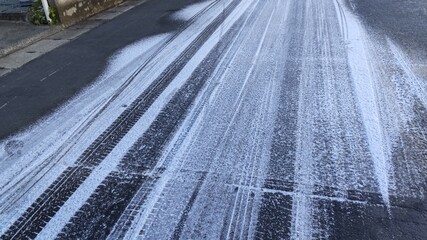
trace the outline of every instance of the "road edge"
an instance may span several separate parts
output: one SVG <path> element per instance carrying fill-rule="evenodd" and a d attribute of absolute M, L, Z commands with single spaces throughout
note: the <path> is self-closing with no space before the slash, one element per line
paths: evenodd
<path fill-rule="evenodd" d="M 150 0 L 144 0 L 140 1 L 136 0 L 126 0 L 121 3 L 96 14 L 86 19 L 68 26 L 60 25 L 51 27 L 42 32 L 21 41 L 15 43 L 15 44 L 0 51 L 0 78 L 5 75 L 19 68 L 29 62 L 77 38 L 81 35 L 119 16 L 135 7 L 145 3 Z M 51 40 L 55 40 L 55 44 L 52 44 Z M 42 49 L 39 51 L 34 49 Z"/>

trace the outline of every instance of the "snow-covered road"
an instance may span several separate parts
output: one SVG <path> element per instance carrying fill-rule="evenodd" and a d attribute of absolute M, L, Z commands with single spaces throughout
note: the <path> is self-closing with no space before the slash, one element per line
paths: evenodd
<path fill-rule="evenodd" d="M 168 18 L 186 21 L 179 31 L 153 36 L 130 45 L 111 57 L 109 65 L 97 81 L 50 116 L 41 120 L 31 128 L 0 143 L 0 239 L 38 238 L 43 239 L 248 239 L 421 239 L 427 235 L 426 179 L 427 175 L 427 77 L 413 69 L 410 57 L 388 36 L 372 31 L 355 15 L 351 4 L 342 0 L 212 0 L 191 5 L 176 12 L 170 12 Z"/>

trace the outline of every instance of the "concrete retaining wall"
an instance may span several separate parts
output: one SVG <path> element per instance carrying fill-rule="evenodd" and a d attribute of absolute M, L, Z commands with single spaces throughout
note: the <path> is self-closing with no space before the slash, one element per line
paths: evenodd
<path fill-rule="evenodd" d="M 50 0 L 51 4 L 55 6 L 57 11 L 59 20 L 61 24 L 67 26 L 84 19 L 106 9 L 110 8 L 123 2 L 125 0 Z"/>

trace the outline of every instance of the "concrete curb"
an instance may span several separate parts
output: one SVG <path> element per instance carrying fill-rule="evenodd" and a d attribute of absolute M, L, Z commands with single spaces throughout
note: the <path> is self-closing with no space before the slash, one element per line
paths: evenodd
<path fill-rule="evenodd" d="M 0 58 L 1 58 L 12 53 L 24 48 L 43 39 L 51 36 L 63 30 L 63 27 L 59 26 L 53 26 L 47 30 L 37 34 L 30 37 L 17 42 L 10 46 L 6 48 L 0 49 Z"/>
<path fill-rule="evenodd" d="M 81 1 L 71 0 L 73 1 L 67 0 L 54 0 L 55 7 L 57 11 L 57 16 L 60 22 L 64 26 L 70 26 L 74 24 L 97 14 L 104 11 L 118 6 L 122 4 L 126 0 L 85 0 Z"/>

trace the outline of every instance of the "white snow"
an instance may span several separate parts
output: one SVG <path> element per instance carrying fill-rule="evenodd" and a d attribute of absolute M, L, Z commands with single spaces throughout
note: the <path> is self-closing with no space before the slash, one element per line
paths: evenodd
<path fill-rule="evenodd" d="M 188 115 L 170 142 L 154 169 L 146 174 L 158 179 L 132 223 L 125 239 L 166 238 L 172 236 L 194 191 L 198 191 L 181 232 L 181 238 L 194 239 L 205 237 L 220 238 L 223 229 L 226 238 L 254 238 L 263 193 L 275 193 L 292 197 L 291 239 L 328 238 L 333 216 L 320 207 L 319 202 L 341 202 L 379 207 L 383 205 L 348 199 L 347 192 L 353 190 L 379 194 L 387 207 L 391 208 L 390 195 L 405 194 L 394 189 L 397 180 L 407 185 L 404 191 L 416 189 L 424 179 L 412 159 L 392 160 L 392 150 L 401 134 L 409 134 L 414 114 L 413 105 L 417 100 L 427 108 L 427 84 L 412 71 L 411 61 L 393 40 L 377 41 L 342 0 L 306 0 L 303 5 L 300 1 L 250 1 L 242 1 L 200 48 L 141 118 L 60 209 L 38 235 L 37 239 L 46 239 L 57 235 L 109 173 L 114 170 L 132 145 L 140 138 L 163 108 L 238 19 L 248 13 L 234 40 L 229 43 L 213 74 L 199 94 Z M 179 55 L 230 4 L 232 0 L 205 1 L 191 5 L 172 14 L 173 19 L 195 21 L 181 32 L 158 35 L 143 39 L 122 49 L 111 57 L 103 74 L 90 86 L 57 111 L 30 128 L 0 143 L 0 236 L 68 166 L 72 166 L 81 154 Z M 297 124 L 284 134 L 295 134 L 296 146 L 291 146 L 285 151 L 296 151 L 283 157 L 283 161 L 294 162 L 294 176 L 286 176 L 286 180 L 294 182 L 294 192 L 263 188 L 264 180 L 273 176 L 267 176 L 276 114 L 279 106 L 279 90 L 287 88 L 282 82 L 300 84 L 295 102 L 285 104 L 298 104 Z M 300 22 L 302 42 L 293 42 L 299 37 L 287 36 L 289 28 L 296 28 L 290 22 Z M 7 154 L 4 146 L 14 140 L 22 155 Z M 407 170 L 398 177 L 394 175 L 396 161 L 402 161 Z M 301 48 L 301 59 L 295 59 L 286 52 L 293 47 Z M 298 71 L 298 79 L 282 79 L 285 71 Z M 287 60 L 298 61 L 300 69 L 287 69 Z M 136 194 L 130 205 L 142 202 L 137 197 L 145 192 L 146 188 Z M 322 192 L 323 188 L 334 188 L 334 197 Z M 120 231 L 120 226 L 116 226 L 109 238 L 115 240 L 114 230 Z M 383 69 L 392 69 L 394 73 L 387 73 Z M 251 13 L 260 13 L 254 20 Z"/>
<path fill-rule="evenodd" d="M 254 233 L 252 221 L 256 221 L 256 208 L 249 213 L 247 199 L 249 192 L 244 188 L 245 184 L 258 184 L 263 182 L 261 176 L 267 163 L 269 146 L 261 145 L 264 140 L 260 135 L 264 127 L 271 127 L 271 115 L 273 110 L 269 110 L 271 98 L 275 88 L 271 80 L 270 84 L 263 84 L 264 80 L 254 78 L 255 73 L 248 79 L 249 83 L 245 84 L 235 77 L 249 72 L 260 71 L 259 66 L 254 68 L 240 62 L 252 62 L 263 58 L 255 54 L 260 47 L 269 48 L 258 41 L 261 36 L 252 39 L 248 35 L 245 39 L 246 44 L 239 46 L 237 54 L 231 56 L 230 65 L 225 65 L 231 53 L 229 49 L 209 81 L 208 85 L 198 98 L 197 103 L 169 146 L 164 156 L 157 167 L 166 167 L 166 171 L 150 193 L 142 211 L 138 216 L 126 238 L 135 239 L 143 229 L 145 234 L 139 238 L 166 238 L 171 235 L 177 222 L 181 211 L 198 181 L 193 178 L 199 172 L 207 172 L 206 180 L 200 191 L 204 193 L 200 200 L 195 203 L 182 234 L 182 238 L 198 238 L 204 233 L 213 238 L 218 237 L 221 221 L 215 221 L 225 214 L 231 214 L 236 219 L 228 226 L 230 237 L 246 236 L 247 231 Z M 224 33 L 235 20 L 251 5 L 251 1 L 243 1 L 225 22 Z M 231 189 L 226 182 L 230 173 L 233 180 L 242 190 L 237 191 L 238 197 L 227 200 Z M 256 93 L 259 88 L 253 89 L 252 84 L 258 80 L 257 84 L 264 89 L 271 89 L 271 93 L 263 95 L 264 99 L 260 102 L 259 96 L 255 94 L 256 100 L 251 98 L 247 95 Z M 262 105 L 262 109 L 258 109 L 256 115 L 245 110 L 247 101 L 256 101 Z M 208 41 L 213 43 L 218 41 L 221 30 L 217 30 Z M 253 125 L 237 124 L 244 119 L 249 122 L 250 118 L 260 120 Z M 227 201 L 234 204 L 230 212 L 224 212 Z M 269 3 L 270 8 L 263 10 L 264 16 L 269 16 L 273 4 Z M 209 226 L 204 224 L 197 224 L 197 220 L 204 221 L 214 220 Z M 202 213 L 208 209 L 213 212 L 205 218 Z M 269 18 L 258 21 L 264 26 Z M 267 27 L 265 31 L 269 30 L 269 37 L 272 33 L 273 28 Z M 240 98 L 237 94 L 230 95 L 231 92 L 241 92 Z M 206 191 L 210 192 L 211 196 L 205 199 Z M 224 103 L 235 110 L 224 108 Z M 256 28 L 252 28 L 251 34 L 256 34 Z M 248 151 L 236 151 L 241 147 Z M 235 42 L 231 42 L 230 49 L 234 46 Z M 242 120 L 242 113 L 246 116 Z M 247 54 L 252 56 L 246 59 Z M 229 68 L 224 66 L 236 66 Z"/>
<path fill-rule="evenodd" d="M 214 46 L 218 40 L 217 33 L 214 33 L 204 45 L 199 50 L 193 58 L 188 62 L 184 68 L 147 111 L 144 115 L 126 135 L 113 150 L 92 173 L 89 177 L 78 189 L 53 218 L 48 223 L 41 233 L 37 237 L 40 239 L 50 236 L 54 236 L 58 234 L 68 221 L 74 214 L 85 202 L 90 196 L 96 188 L 109 173 L 113 171 L 128 150 L 146 130 L 154 120 L 164 105 L 168 102 L 170 98 L 186 81 L 194 70 Z M 125 48 L 120 53 L 110 65 L 113 66 L 122 66 L 123 62 L 116 59 L 127 59 L 122 56 L 129 56 L 136 46 L 145 44 L 143 39 L 142 41 Z M 238 15 L 234 14 L 224 23 L 226 28 L 229 28 Z M 202 30 L 196 31 L 192 28 L 187 31 L 192 31 L 194 35 Z M 182 40 L 181 36 L 175 40 L 177 45 Z M 209 22 L 202 21 L 205 19 L 200 19 L 199 22 L 203 22 L 206 26 Z M 215 14 L 214 9 L 210 14 Z"/>
<path fill-rule="evenodd" d="M 26 131 L 4 141 L 0 146 L 2 150 L 9 140 L 21 140 L 24 144 L 21 158 L 10 157 L 3 151 L 0 185 L 0 210 L 2 226 L 6 226 L 12 223 L 59 175 L 66 167 L 74 163 L 81 154 L 119 115 L 138 95 L 176 58 L 219 13 L 211 10 L 200 20 L 194 23 L 165 46 L 157 46 L 163 47 L 162 51 L 149 61 L 147 66 L 137 76 L 135 81 L 128 80 L 135 70 L 149 59 L 150 54 L 144 55 L 138 58 L 135 53 L 130 53 L 138 46 L 142 46 L 142 42 L 130 47 L 127 51 L 123 50 L 121 55 L 114 56 L 111 66 L 105 73 L 107 77 L 97 81 L 59 110 Z M 167 35 L 151 38 L 145 43 L 149 46 L 156 46 L 160 44 L 159 40 L 166 41 Z M 119 68 L 123 66 L 127 66 L 114 74 L 113 68 Z M 133 62 L 129 64 L 127 57 L 135 58 Z M 168 99 L 163 99 L 164 104 Z"/>
<path fill-rule="evenodd" d="M 145 38 L 123 48 L 113 55 L 108 62 L 107 66 L 103 73 L 102 73 L 99 81 L 103 81 L 100 79 L 106 79 L 111 77 L 118 72 L 123 69 L 135 62 L 142 63 L 145 58 L 151 53 L 150 50 L 157 45 L 162 43 L 171 35 L 167 33 L 163 33 L 165 34 L 161 34 Z"/>
<path fill-rule="evenodd" d="M 71 165 L 90 144 L 98 136 L 116 119 L 121 112 L 116 109 L 124 109 L 121 105 L 129 105 L 132 99 L 122 96 L 104 112 L 99 112 L 102 107 L 107 105 L 109 99 L 124 82 L 131 73 L 130 69 L 132 69 L 147 58 L 144 54 L 151 48 L 167 37 L 167 35 L 160 35 L 145 39 L 130 46 L 115 55 L 101 77 L 95 81 L 93 85 L 89 87 L 52 115 L 44 119 L 26 131 L 3 141 L 3 145 L 12 140 L 20 140 L 24 144 L 21 157 L 7 156 L 5 152 L 1 161 L 0 198 L 1 207 L 0 211 L 1 219 L 9 224 L 30 204 L 44 191 L 44 187 L 52 183 L 66 167 Z"/>
<path fill-rule="evenodd" d="M 171 17 L 176 20 L 182 20 L 187 21 L 194 17 L 195 15 L 204 10 L 215 2 L 214 0 L 210 0 L 208 1 L 203 1 L 195 3 L 185 7 L 186 8 L 181 9 L 178 11 L 173 13 Z"/>
<path fill-rule="evenodd" d="M 387 42 L 398 64 L 405 74 L 405 77 L 401 80 L 405 81 L 406 85 L 411 89 L 411 93 L 417 98 L 421 101 L 425 108 L 427 108 L 427 82 L 423 81 L 415 74 L 411 68 L 411 64 L 410 61 L 399 47 L 388 38 L 387 37 Z"/>
<path fill-rule="evenodd" d="M 361 112 L 368 140 L 369 147 L 374 165 L 376 177 L 384 203 L 389 206 L 390 202 L 389 197 L 389 191 L 390 181 L 389 176 L 392 168 L 390 159 L 391 151 L 391 144 L 389 143 L 382 126 L 378 104 L 378 100 L 376 96 L 376 82 L 370 62 L 373 58 L 370 56 L 367 48 L 368 40 L 367 34 L 359 20 L 349 11 L 346 8 L 344 11 L 347 19 L 346 23 L 349 30 L 348 37 L 348 57 L 356 94 Z"/>

